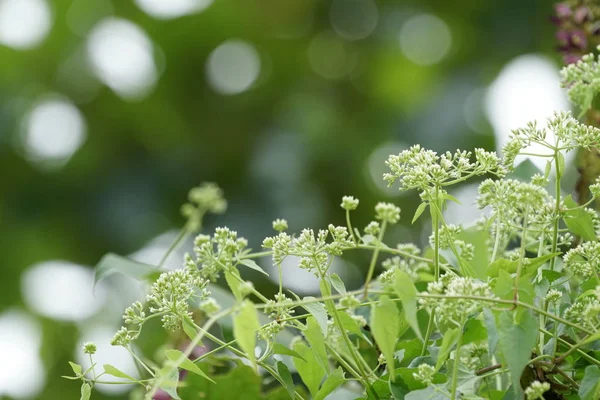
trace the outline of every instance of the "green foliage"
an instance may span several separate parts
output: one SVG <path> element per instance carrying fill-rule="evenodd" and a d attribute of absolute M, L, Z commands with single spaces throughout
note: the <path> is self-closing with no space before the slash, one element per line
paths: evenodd
<path fill-rule="evenodd" d="M 346 195 L 342 200 L 347 226 L 328 225 L 326 229 L 305 229 L 297 234 L 287 234 L 288 222 L 279 218 L 272 223 L 277 234 L 264 239 L 260 253 L 248 249 L 248 241 L 227 227 L 216 228 L 212 235 L 200 234 L 194 239 L 193 255 L 186 255 L 181 269 L 166 271 L 109 254 L 98 264 L 97 280 L 117 272 L 152 282 L 145 304 L 136 301 L 124 311 L 124 324 L 111 343 L 128 349 L 140 368 L 139 380 L 105 364 L 103 373 L 141 385 L 148 399 L 161 389 L 173 398 L 307 399 L 306 389 L 312 399 L 323 400 L 334 392 L 350 391 L 360 399 L 493 399 L 561 397 L 599 398 L 600 361 L 596 353 L 600 332 L 600 245 L 597 240 L 600 223 L 599 213 L 560 195 L 565 171 L 564 153 L 580 147 L 587 148 L 600 140 L 600 130 L 580 123 L 567 113 L 557 113 L 543 129 L 533 123 L 514 131 L 501 157 L 480 149 L 441 154 L 416 146 L 388 158 L 389 172 L 384 177 L 390 184 L 399 183 L 401 190 L 417 190 L 422 200 L 414 214 L 413 222 L 428 215 L 432 229 L 428 248 L 422 249 L 413 244 L 386 243 L 386 229 L 400 221 L 400 208 L 390 203 L 376 203 L 372 221 L 362 230 L 353 227 L 350 213 L 360 205 L 357 199 Z M 452 186 L 481 175 L 494 176 L 480 183 L 477 206 L 490 212 L 468 227 L 452 225 L 445 220 L 446 204 L 459 202 L 448 192 Z M 223 212 L 226 204 L 219 189 L 212 184 L 193 189 L 185 214 L 188 218 L 183 233 L 200 228 L 205 212 Z M 370 254 L 364 287 L 349 291 L 342 279 L 329 271 L 335 259 L 359 250 Z M 319 280 L 320 295 L 301 298 L 283 287 L 284 263 L 290 257 Z M 170 334 L 162 357 L 150 360 L 137 356 L 132 343 L 142 339 L 144 326 L 155 317 Z M 260 264 L 268 257 L 279 273 L 279 290 L 274 294 L 260 291 L 242 277 L 240 267 L 265 273 Z M 550 161 L 544 174 L 525 175 L 530 165 L 515 169 L 514 160 L 532 144 L 540 144 L 552 153 L 538 155 Z M 97 347 L 89 342 L 83 347 L 92 365 L 87 371 L 71 362 L 74 375 L 67 379 L 82 380 L 82 398 L 90 395 L 91 388 L 100 381 L 92 359 Z M 230 291 L 214 285 L 223 276 Z M 547 189 L 553 172 L 555 196 Z M 206 353 L 194 357 L 199 344 Z M 184 347 L 176 341 L 185 337 Z M 597 196 L 600 186 L 590 191 Z M 242 365 L 242 358 L 254 368 Z M 376 274 L 378 264 L 384 272 Z M 191 373 L 179 376 L 182 369 Z"/>

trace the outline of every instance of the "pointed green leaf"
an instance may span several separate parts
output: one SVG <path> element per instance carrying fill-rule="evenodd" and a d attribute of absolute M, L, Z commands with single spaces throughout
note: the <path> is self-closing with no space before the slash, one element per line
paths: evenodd
<path fill-rule="evenodd" d="M 344 382 L 344 374 L 340 366 L 334 372 L 330 374 L 321 387 L 315 396 L 313 400 L 323 400 L 338 387 Z"/>
<path fill-rule="evenodd" d="M 585 240 L 592 241 L 597 240 L 597 238 L 593 223 L 592 217 L 582 208 L 573 209 L 579 206 L 572 198 L 569 194 L 564 200 L 565 205 L 572 210 L 566 212 L 563 218 L 570 231 L 575 235 L 580 237 Z"/>
<path fill-rule="evenodd" d="M 580 387 L 578 393 L 581 400 L 596 400 L 600 398 L 600 369 L 596 365 L 586 366 L 584 376 L 581 382 Z"/>
<path fill-rule="evenodd" d="M 263 274 L 267 276 L 269 276 L 269 274 L 257 264 L 254 260 L 250 259 L 241 259 L 243 260 L 239 260 L 239 263 L 247 267 Z"/>
<path fill-rule="evenodd" d="M 91 396 L 91 386 L 87 383 L 83 383 L 81 387 L 81 395 L 80 400 L 89 400 Z"/>
<path fill-rule="evenodd" d="M 411 223 L 414 224 L 422 214 L 425 210 L 428 204 L 429 203 L 423 202 L 418 206 L 417 210 L 416 210 Z"/>
<path fill-rule="evenodd" d="M 233 322 L 233 328 L 234 336 L 241 349 L 246 353 L 248 358 L 256 368 L 255 348 L 256 346 L 256 331 L 261 327 L 258 318 L 258 314 L 253 303 L 246 299 L 242 304 L 238 312 L 234 317 Z"/>
<path fill-rule="evenodd" d="M 325 340 L 321 330 L 319 326 L 314 317 L 307 317 L 307 327 L 304 333 L 305 336 L 317 358 L 323 367 L 325 371 L 329 371 L 329 365 L 327 353 L 325 345 Z"/>
<path fill-rule="evenodd" d="M 138 380 L 129 375 L 121 371 L 115 367 L 109 364 L 104 364 L 103 367 L 106 374 L 121 378 L 123 378 L 132 381 L 136 381 Z"/>
<path fill-rule="evenodd" d="M 394 353 L 400 327 L 399 313 L 395 303 L 391 301 L 388 297 L 384 295 L 380 299 L 376 304 L 372 305 L 370 326 L 375 340 L 385 358 L 387 366 L 391 379 L 394 380 Z"/>
<path fill-rule="evenodd" d="M 159 388 L 161 389 L 174 399 L 181 400 L 177 392 L 179 380 L 179 372 L 177 368 L 173 368 L 169 366 L 167 366 L 158 371 L 157 376 L 161 381 Z"/>
<path fill-rule="evenodd" d="M 283 380 L 284 385 L 287 390 L 291 400 L 295 400 L 295 388 L 291 373 L 285 364 L 279 361 L 278 361 L 276 365 L 277 371 Z"/>
<path fill-rule="evenodd" d="M 293 362 L 302 380 L 313 396 L 317 393 L 322 379 L 325 375 L 325 371 L 316 357 L 313 351 L 302 341 L 297 341 L 294 346 L 294 350 L 303 358 L 294 358 Z"/>
<path fill-rule="evenodd" d="M 293 350 L 279 343 L 275 343 L 273 349 L 274 354 L 286 355 L 289 356 L 298 358 L 306 362 L 306 361 L 300 354 Z"/>
<path fill-rule="evenodd" d="M 240 289 L 240 284 L 241 284 L 240 280 L 235 277 L 241 278 L 239 272 L 234 268 L 233 268 L 225 271 L 225 278 L 228 285 L 232 293 L 237 301 L 242 301 L 244 297 Z"/>
<path fill-rule="evenodd" d="M 344 282 L 341 279 L 337 274 L 331 274 L 328 278 L 331 284 L 336 290 L 339 294 L 345 294 L 347 293 Z"/>
<path fill-rule="evenodd" d="M 438 355 L 435 368 L 436 372 L 439 371 L 450 354 L 451 351 L 457 343 L 462 333 L 460 329 L 456 328 L 452 328 L 447 330 L 444 334 L 442 342 Z"/>
<path fill-rule="evenodd" d="M 125 257 L 112 253 L 106 253 L 95 267 L 95 283 L 108 276 L 118 273 L 140 280 L 144 280 L 154 276 L 165 271 L 155 266 L 135 261 Z"/>
<path fill-rule="evenodd" d="M 69 363 L 73 371 L 76 375 L 81 375 L 82 371 L 82 367 L 78 364 L 74 363 L 70 361 L 69 362 Z"/>
<path fill-rule="evenodd" d="M 520 316 L 520 320 L 516 322 L 517 312 L 502 311 L 497 317 L 497 325 L 499 337 L 499 347 L 510 371 L 513 388 L 517 394 L 521 393 L 520 379 L 524 369 L 531 358 L 531 353 L 536 342 L 538 330 L 537 325 L 537 320 L 529 311 L 523 312 Z"/>
<path fill-rule="evenodd" d="M 324 304 L 319 302 L 314 302 L 312 303 L 304 304 L 303 306 L 314 318 L 318 324 L 322 332 L 324 337 L 327 337 L 328 331 L 328 319 L 326 310 Z M 307 300 L 309 301 L 316 300 L 314 297 L 308 296 L 303 298 L 303 300 Z"/>
<path fill-rule="evenodd" d="M 195 327 L 192 318 L 187 315 L 186 314 L 182 320 L 182 326 L 183 330 L 188 337 L 192 340 L 194 340 L 198 332 Z M 203 343 L 199 343 L 200 347 Z"/>
<path fill-rule="evenodd" d="M 187 357 L 185 357 L 181 351 L 174 349 L 169 349 L 164 352 L 170 361 L 176 362 L 180 359 L 184 360 L 177 366 L 186 370 L 196 374 L 208 380 L 213 383 L 216 383 L 209 377 L 195 364 Z"/>
<path fill-rule="evenodd" d="M 417 317 L 417 290 L 409 276 L 404 271 L 397 270 L 395 276 L 395 284 L 394 288 L 397 295 L 401 301 L 405 318 L 417 336 L 422 339 L 422 336 L 419 327 Z"/>

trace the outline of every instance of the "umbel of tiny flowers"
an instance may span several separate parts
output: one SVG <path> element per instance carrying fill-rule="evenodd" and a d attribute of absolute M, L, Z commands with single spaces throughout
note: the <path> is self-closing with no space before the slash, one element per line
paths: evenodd
<path fill-rule="evenodd" d="M 97 347 L 95 343 L 93 342 L 86 342 L 85 344 L 84 342 L 83 349 L 84 353 L 89 355 L 93 355 L 96 353 L 97 349 Z"/>
<path fill-rule="evenodd" d="M 391 155 L 386 162 L 392 173 L 384 173 L 384 179 L 391 185 L 398 180 L 401 190 L 417 189 L 418 191 L 432 195 L 431 190 L 453 185 L 467 179 L 472 176 L 481 175 L 488 173 L 503 177 L 506 172 L 495 152 L 487 152 L 482 149 L 475 149 L 473 159 L 473 153 L 458 150 L 454 153 L 447 152 L 441 155 L 431 150 L 425 150 L 419 145 L 415 145 L 397 155 Z"/>
<path fill-rule="evenodd" d="M 530 386 L 525 390 L 525 393 L 527 400 L 537 400 L 543 398 L 543 394 L 551 388 L 550 384 L 547 382 L 541 382 L 536 380 L 532 382 Z"/>
<path fill-rule="evenodd" d="M 193 188 L 189 191 L 188 198 L 189 202 L 183 205 L 181 209 L 182 215 L 188 219 L 187 226 L 187 230 L 191 232 L 195 232 L 199 230 L 201 226 L 201 222 L 203 217 L 206 212 L 217 214 L 221 214 L 225 212 L 227 208 L 227 202 L 223 195 L 223 191 L 215 183 L 203 183 L 202 185 Z"/>

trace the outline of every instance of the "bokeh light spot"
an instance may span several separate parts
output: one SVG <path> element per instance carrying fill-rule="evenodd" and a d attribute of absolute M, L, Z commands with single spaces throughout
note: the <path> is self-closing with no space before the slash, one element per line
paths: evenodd
<path fill-rule="evenodd" d="M 448 53 L 451 47 L 452 39 L 450 30 L 444 21 L 434 15 L 422 14 L 413 17 L 406 21 L 400 30 L 399 39 L 401 49 L 405 56 L 413 62 L 420 65 L 431 65 L 440 62 Z"/>
<path fill-rule="evenodd" d="M 241 93 L 249 89 L 256 81 L 260 73 L 261 63 L 259 55 L 254 47 L 249 43 L 239 40 L 228 40 L 223 43 L 214 50 L 209 56 L 206 66 L 206 72 L 208 83 L 215 92 L 225 95 L 233 95 Z"/>
<path fill-rule="evenodd" d="M 0 314 L 0 371 L 0 397 L 8 396 L 15 398 L 35 398 L 43 388 L 45 381 L 45 374 L 43 364 L 39 353 L 41 344 L 41 329 L 34 319 L 22 312 L 10 310 Z"/>
<path fill-rule="evenodd" d="M 347 75 L 351 68 L 348 54 L 343 41 L 331 32 L 323 32 L 316 36 L 310 43 L 307 53 L 309 62 L 314 71 L 326 79 L 339 79 Z"/>
<path fill-rule="evenodd" d="M 495 132 L 498 149 L 502 149 L 509 139 L 512 130 L 523 127 L 530 121 L 537 121 L 540 127 L 546 126 L 546 119 L 552 116 L 555 111 L 568 110 L 569 104 L 565 93 L 560 87 L 560 78 L 558 69 L 552 61 L 537 55 L 523 55 L 509 62 L 501 71 L 489 88 L 485 100 L 486 112 Z M 535 144 L 525 151 L 536 153 L 546 153 L 548 149 Z M 537 157 L 531 159 L 536 166 L 543 171 L 547 160 Z M 549 132 L 546 140 L 553 141 L 553 133 Z M 521 156 L 516 159 L 517 164 L 525 158 Z M 567 153 L 566 158 L 572 157 L 574 153 Z"/>
<path fill-rule="evenodd" d="M 397 197 L 405 194 L 409 192 L 399 190 L 397 185 L 389 186 L 383 178 L 383 174 L 389 172 L 389 169 L 385 163 L 390 155 L 399 153 L 409 147 L 404 144 L 399 142 L 388 142 L 383 144 L 379 147 L 372 151 L 367 160 L 366 169 L 369 179 L 382 195 Z"/>
<path fill-rule="evenodd" d="M 127 99 L 136 99 L 141 98 L 148 94 L 154 86 L 157 79 L 157 71 L 154 58 L 153 43 L 141 28 L 127 20 L 109 17 L 103 20 L 94 26 L 88 38 L 87 45 L 88 56 L 94 72 L 98 78 L 120 96 Z"/>
<path fill-rule="evenodd" d="M 29 161 L 45 165 L 58 166 L 63 166 L 83 144 L 87 136 L 85 119 L 77 107 L 64 98 L 49 98 L 36 103 L 26 116 L 24 122 L 24 128 L 21 138 L 26 157 Z"/>
<path fill-rule="evenodd" d="M 92 270 L 78 265 L 63 261 L 48 261 L 34 265 L 24 272 L 22 279 L 22 293 L 24 301 L 30 309 L 43 316 L 57 320 L 72 321 L 83 320 L 94 315 L 99 310 L 106 300 L 106 289 L 101 285 L 97 285 L 93 291 L 94 274 Z"/>
<path fill-rule="evenodd" d="M 190 14 L 201 12 L 212 4 L 213 0 L 134 0 L 136 5 L 146 13 L 158 19 L 168 19 L 175 18 Z"/>
<path fill-rule="evenodd" d="M 377 6 L 373 0 L 334 0 L 330 12 L 330 18 L 334 31 L 343 38 L 349 40 L 357 40 L 366 38 L 374 31 L 377 26 L 379 18 L 379 12 Z"/>
<path fill-rule="evenodd" d="M 51 21 L 52 17 L 50 8 L 45 0 L 0 0 L 0 43 L 13 48 L 22 50 L 33 48 L 42 42 L 48 34 L 51 27 Z"/>

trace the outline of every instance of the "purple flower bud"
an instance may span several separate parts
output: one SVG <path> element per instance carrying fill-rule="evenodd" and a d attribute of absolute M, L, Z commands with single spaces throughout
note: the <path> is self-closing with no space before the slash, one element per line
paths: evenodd
<path fill-rule="evenodd" d="M 568 65 L 571 64 L 577 63 L 581 58 L 581 55 L 575 54 L 565 54 L 563 58 L 564 63 Z"/>
<path fill-rule="evenodd" d="M 555 5 L 555 12 L 557 17 L 562 19 L 570 17 L 572 13 L 572 11 L 569 5 L 565 3 L 559 3 Z"/>
<path fill-rule="evenodd" d="M 560 47 L 567 46 L 568 46 L 570 42 L 571 36 L 570 32 L 565 30 L 558 30 L 555 35 Z"/>
<path fill-rule="evenodd" d="M 591 17 L 591 13 L 588 7 L 584 6 L 581 6 L 575 10 L 573 17 L 573 19 L 577 24 L 581 24 L 586 21 Z"/>
<path fill-rule="evenodd" d="M 587 37 L 584 31 L 580 30 L 576 30 L 571 32 L 570 43 L 574 46 L 581 49 L 586 49 L 587 47 Z"/>
<path fill-rule="evenodd" d="M 155 394 L 154 393 L 153 400 L 171 400 L 171 397 L 167 393 L 160 389 L 159 388 Z"/>

